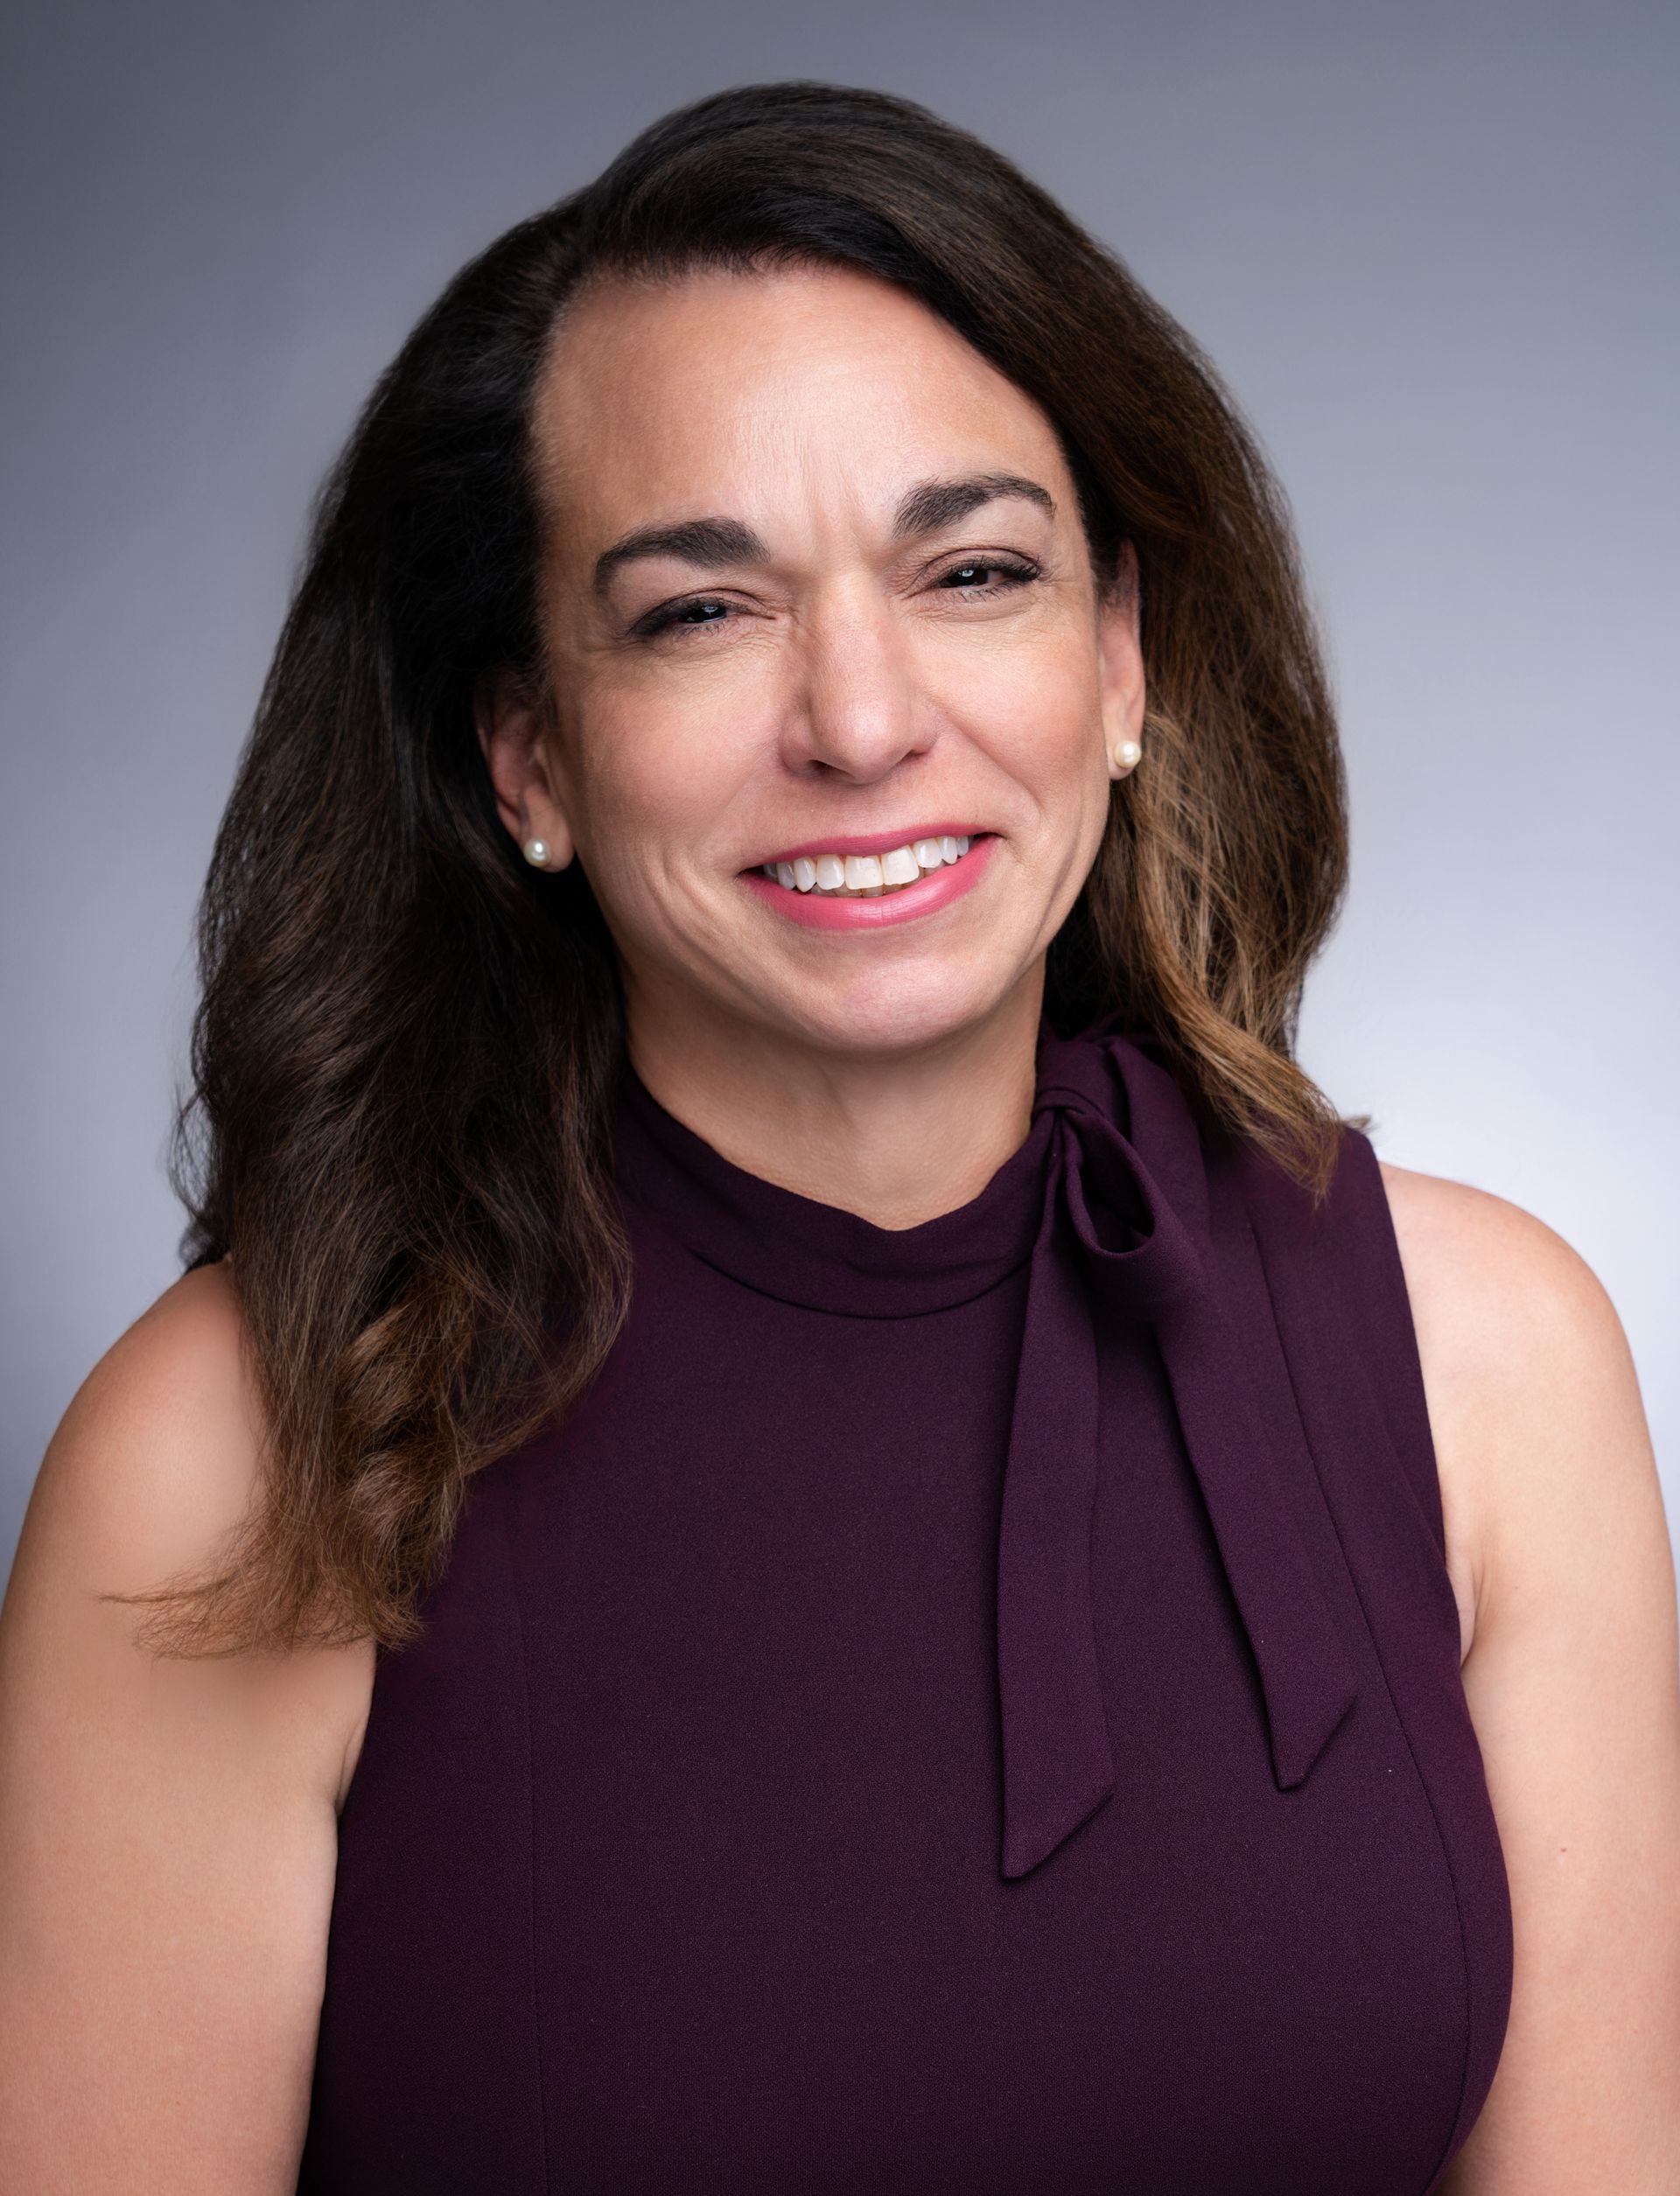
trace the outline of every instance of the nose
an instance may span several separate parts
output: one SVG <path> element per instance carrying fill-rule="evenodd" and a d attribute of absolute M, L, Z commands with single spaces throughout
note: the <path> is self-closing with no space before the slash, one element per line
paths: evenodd
<path fill-rule="evenodd" d="M 837 589 L 809 605 L 794 652 L 794 674 L 780 741 L 784 762 L 800 776 L 834 774 L 861 784 L 873 782 L 932 744 L 934 730 L 927 698 L 919 690 L 908 647 L 889 605 L 867 587 Z"/>

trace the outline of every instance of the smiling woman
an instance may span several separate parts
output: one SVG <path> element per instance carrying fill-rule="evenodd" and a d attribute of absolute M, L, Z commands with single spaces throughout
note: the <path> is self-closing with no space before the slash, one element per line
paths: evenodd
<path fill-rule="evenodd" d="M 681 1081 L 712 1095 L 707 1136 L 789 1179 L 788 1164 L 743 1111 L 742 1081 L 772 1090 L 784 1136 L 826 1143 L 845 1166 L 822 1193 L 886 1198 L 889 1223 L 949 1193 L 900 1137 L 900 1180 L 869 1182 L 882 1142 L 860 1122 L 927 1077 L 930 1045 L 981 1056 L 980 1030 L 1037 1010 L 1032 976 L 1070 912 L 1108 829 L 1116 748 L 1138 740 L 1144 705 L 1136 552 L 1128 542 L 1097 578 L 1068 461 L 1045 412 L 917 297 L 863 269 L 826 263 L 595 276 L 570 297 L 550 340 L 533 410 L 533 465 L 543 534 L 538 677 L 508 668 L 486 682 L 481 726 L 505 822 L 559 866 L 577 857 L 615 940 L 638 1072 L 657 1090 Z M 975 1188 L 1020 1138 L 1019 1093 L 970 1157 Z M 761 872 L 799 857 L 812 864 L 805 892 Z M 852 933 L 872 941 L 865 953 L 837 948 Z"/>
<path fill-rule="evenodd" d="M 1356 2196 L 1658 2196 L 1680 2177 L 1680 1696 L 1669 1547 L 1636 1388 L 1614 1311 L 1566 1245 L 1499 1199 L 1389 1167 L 1292 1058 L 1301 988 L 1345 885 L 1347 829 L 1337 734 L 1281 495 L 1207 360 L 1112 257 L 1002 157 L 905 100 L 796 82 L 729 90 L 654 123 L 586 188 L 508 232 L 455 279 L 383 375 L 330 479 L 206 885 L 192 1097 L 177 1127 L 187 1270 L 88 1375 L 43 1465 L 0 1630 L 0 2185 L 134 2192 L 835 2191 Z"/>

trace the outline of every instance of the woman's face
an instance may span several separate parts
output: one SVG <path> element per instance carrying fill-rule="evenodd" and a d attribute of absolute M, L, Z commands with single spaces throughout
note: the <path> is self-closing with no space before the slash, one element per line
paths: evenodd
<path fill-rule="evenodd" d="M 1111 744 L 1138 736 L 1144 701 L 1132 565 L 1114 603 L 1100 605 L 1068 470 L 1046 416 L 942 321 L 893 287 L 849 269 L 699 275 L 665 286 L 612 284 L 576 299 L 556 337 L 537 401 L 533 438 L 549 525 L 542 598 L 553 683 L 550 717 L 501 693 L 484 738 L 508 826 L 579 860 L 619 948 L 631 1025 L 732 1038 L 756 1052 L 781 1039 L 833 1052 L 914 1049 L 998 1015 L 1029 985 L 1036 1012 L 1045 953 L 1094 861 L 1109 809 Z"/>

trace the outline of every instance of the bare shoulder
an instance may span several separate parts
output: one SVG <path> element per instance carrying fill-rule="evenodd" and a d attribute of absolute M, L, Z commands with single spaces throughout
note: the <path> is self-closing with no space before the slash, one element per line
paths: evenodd
<path fill-rule="evenodd" d="M 1643 1422 L 1636 1378 L 1620 1321 L 1609 1296 L 1589 1264 L 1564 1237 L 1524 1207 L 1467 1184 L 1380 1162 L 1416 1328 L 1441 1487 L 1451 1569 L 1460 1601 L 1465 1658 L 1492 1582 L 1490 1568 L 1502 1544 L 1508 1559 L 1521 1539 L 1565 1521 L 1566 1477 L 1596 1469 L 1655 1479 L 1655 1466 L 1635 1437 Z"/>
<path fill-rule="evenodd" d="M 246 1516 L 260 1486 L 262 1428 L 231 1273 L 207 1266 L 176 1281 L 103 1353 L 67 1406 L 38 1471 L 0 1616 L 0 2187 L 252 2195 L 293 2186 L 307 2107 L 336 1861 L 336 1807 L 346 1747 L 371 1686 L 369 1648 L 186 1659 L 146 1654 L 133 1637 L 145 1610 L 106 1599 L 199 1573 Z"/>
<path fill-rule="evenodd" d="M 1513 1358 L 1527 1360 L 1529 1370 L 1564 1336 L 1586 1355 L 1627 1357 L 1620 1322 L 1606 1290 L 1585 1259 L 1548 1224 L 1515 1203 L 1472 1185 L 1395 1165 L 1379 1161 L 1417 1323 L 1440 1372 L 1460 1381 L 1513 1367 Z"/>
<path fill-rule="evenodd" d="M 1601 2186 L 1647 2196 L 1680 2186 L 1680 1662 L 1673 1556 L 1662 1490 L 1634 1367 L 1618 1313 L 1598 1276 L 1570 1244 L 1533 1214 L 1488 1192 L 1385 1164 L 1382 1171 L 1414 1312 L 1453 1562 L 1473 1574 L 1474 1628 L 1461 1670 L 1507 1868 L 1515 1937 L 1512 2002 L 1502 2059 L 1482 2114 L 1441 2187 L 1448 2196 L 1537 2196 L 1538 2192 Z"/>
<path fill-rule="evenodd" d="M 258 1495 L 262 1423 L 230 1262 L 188 1271 L 163 1290 L 92 1366 L 63 1413 L 40 1466 L 25 1517 L 12 1581 L 16 1591 L 26 1591 L 38 1564 L 66 1562 L 104 1587 L 127 1591 L 205 1561 L 243 1519 Z"/>
<path fill-rule="evenodd" d="M 162 1292 L 94 1365 L 67 1406 L 41 1465 L 19 1549 L 18 1568 L 25 1584 L 35 1563 L 52 1559 L 66 1533 L 73 1534 L 88 1570 L 114 1566 L 138 1586 L 202 1556 L 243 1517 L 256 1493 L 261 1420 L 244 1353 L 242 1323 L 230 1269 L 219 1263 L 186 1273 Z"/>
<path fill-rule="evenodd" d="M 259 1497 L 262 1417 L 230 1263 L 224 1262 L 188 1271 L 164 1290 L 96 1360 L 70 1402 L 49 1444 L 32 1494 L 0 1621 L 0 1640 L 28 1622 L 40 1595 L 75 1594 L 88 1643 L 128 1643 L 144 1611 L 98 1599 L 101 1595 L 147 1590 L 194 1574 L 225 1548 Z M 372 1682 L 372 1646 L 286 1657 L 231 1658 L 226 1679 L 298 1705 L 298 1741 L 329 1777 L 335 1804 L 341 1797 L 340 1772 Z"/>

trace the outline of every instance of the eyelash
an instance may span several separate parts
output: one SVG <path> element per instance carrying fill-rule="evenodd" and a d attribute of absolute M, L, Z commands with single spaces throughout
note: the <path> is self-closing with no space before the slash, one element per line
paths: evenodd
<path fill-rule="evenodd" d="M 967 557 L 948 567 L 941 578 L 968 570 L 1008 573 L 1007 585 L 948 591 L 987 599 L 1040 578 L 1043 568 L 1032 560 L 992 556 L 983 558 Z M 680 626 L 686 613 L 710 605 L 729 607 L 719 598 L 691 597 L 649 612 L 631 628 L 633 637 L 649 640 Z M 698 631 L 729 620 L 708 618 L 687 626 L 686 631 Z"/>

